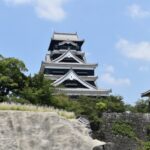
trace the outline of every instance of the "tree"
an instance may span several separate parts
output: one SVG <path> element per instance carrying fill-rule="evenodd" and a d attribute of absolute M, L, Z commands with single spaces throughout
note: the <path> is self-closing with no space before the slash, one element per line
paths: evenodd
<path fill-rule="evenodd" d="M 135 106 L 135 110 L 138 112 L 143 113 L 148 113 L 149 111 L 149 100 L 145 100 L 141 99 L 137 101 Z"/>
<path fill-rule="evenodd" d="M 117 113 L 121 112 L 124 112 L 125 110 L 125 106 L 123 100 L 124 99 L 120 96 L 112 96 L 108 97 L 108 108 L 110 111 L 111 112 L 119 112 Z"/>
<path fill-rule="evenodd" d="M 107 109 L 108 106 L 106 102 L 100 102 L 96 103 L 96 109 L 101 112 L 103 112 L 107 110 L 108 108 Z"/>
<path fill-rule="evenodd" d="M 17 94 L 20 90 L 24 88 L 26 80 L 26 76 L 25 76 L 24 72 L 27 71 L 25 64 L 22 61 L 15 58 L 4 58 L 1 54 L 0 57 L 0 101 L 4 101 L 8 95 L 9 96 L 11 94 Z"/>
<path fill-rule="evenodd" d="M 20 97 L 21 97 L 27 100 L 31 103 L 33 104 L 44 105 L 50 105 L 51 103 L 52 98 L 52 94 L 54 90 L 54 88 L 51 84 L 51 81 L 46 79 L 45 79 L 43 74 L 35 74 L 33 77 L 29 76 L 26 83 L 27 85 L 22 89 L 24 90 L 20 91 Z"/>
<path fill-rule="evenodd" d="M 125 106 L 125 110 L 131 112 L 136 112 L 136 111 L 135 107 L 130 104 L 126 104 Z"/>
<path fill-rule="evenodd" d="M 124 99 L 120 96 L 112 96 L 111 94 L 111 96 L 104 98 L 99 98 L 98 100 L 97 107 L 98 111 L 105 112 L 103 111 L 108 112 L 119 112 L 117 113 L 121 112 L 124 112 L 125 110 L 125 106 L 123 100 Z"/>
<path fill-rule="evenodd" d="M 37 74 L 32 77 L 31 76 L 27 76 L 23 73 L 28 70 L 27 69 L 25 65 L 22 61 L 15 58 L 4 58 L 1 54 L 0 57 L 0 100 L 1 102 L 6 101 L 12 101 L 22 103 L 29 103 L 43 105 L 50 105 L 52 97 L 52 94 L 54 89 L 51 84 L 51 81 L 45 79 L 43 74 Z"/>

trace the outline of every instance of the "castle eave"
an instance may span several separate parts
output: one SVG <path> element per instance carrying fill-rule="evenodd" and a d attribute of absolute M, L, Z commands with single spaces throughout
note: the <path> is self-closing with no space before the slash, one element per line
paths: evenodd
<path fill-rule="evenodd" d="M 98 76 L 80 76 L 81 79 L 85 81 L 96 81 L 98 78 Z M 46 79 L 55 80 L 59 79 L 62 75 L 47 75 L 45 74 L 44 76 Z"/>
<path fill-rule="evenodd" d="M 73 68 L 78 69 L 94 69 L 99 65 L 97 64 L 85 64 L 71 63 L 61 63 L 63 62 L 59 63 L 52 63 L 54 62 L 49 63 L 45 62 L 42 62 L 42 67 L 47 68 L 58 68 L 71 69 L 69 68 L 75 69 Z"/>
<path fill-rule="evenodd" d="M 69 96 L 83 96 L 81 95 L 85 96 L 100 97 L 105 97 L 109 96 L 109 94 L 113 91 L 109 90 L 100 90 L 102 89 L 98 90 L 94 90 L 84 89 L 79 88 L 73 89 L 61 88 L 57 88 L 56 91 L 56 93 L 61 94 L 59 93 L 64 94 L 65 94 Z"/>

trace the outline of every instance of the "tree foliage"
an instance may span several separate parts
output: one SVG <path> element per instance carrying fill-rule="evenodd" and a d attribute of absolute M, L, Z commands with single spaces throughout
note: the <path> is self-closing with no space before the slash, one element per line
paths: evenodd
<path fill-rule="evenodd" d="M 20 91 L 20 96 L 25 99 L 29 101 L 29 102 L 33 104 L 44 105 L 49 105 L 51 104 L 52 94 L 54 89 L 51 84 L 51 81 L 49 80 L 44 79 L 44 78 L 43 74 L 37 74 L 33 76 L 34 77 L 29 76 L 26 82 L 27 83 L 25 87 L 24 87 L 22 91 Z"/>
<path fill-rule="evenodd" d="M 4 58 L 4 57 L 0 55 L 0 100 L 1 102 L 6 101 L 11 101 L 23 103 L 29 103 L 41 105 L 50 105 L 52 97 L 52 93 L 54 89 L 51 85 L 51 81 L 49 80 L 44 79 L 44 78 L 43 74 L 37 74 L 32 77 L 31 76 L 27 76 L 23 73 L 28 70 L 27 69 L 25 65 L 22 61 L 15 58 Z"/>
<path fill-rule="evenodd" d="M 26 72 L 27 70 L 24 63 L 21 61 L 15 58 L 5 58 L 1 56 L 0 63 L 0 94 L 1 100 L 2 102 L 2 98 L 7 96 L 12 93 L 16 94 L 24 87 L 26 83 L 25 84 L 26 76 L 24 74 L 25 70 Z"/>
<path fill-rule="evenodd" d="M 137 101 L 135 107 L 134 107 L 136 112 L 142 113 L 146 113 L 150 112 L 149 107 L 149 100 L 148 99 L 146 100 L 141 99 Z"/>
<path fill-rule="evenodd" d="M 119 112 L 117 113 L 121 112 L 124 112 L 125 110 L 125 105 L 123 101 L 123 98 L 120 96 L 112 96 L 111 94 L 111 96 L 104 98 L 100 98 L 98 103 L 96 104 L 97 106 L 97 110 L 104 112 Z"/>

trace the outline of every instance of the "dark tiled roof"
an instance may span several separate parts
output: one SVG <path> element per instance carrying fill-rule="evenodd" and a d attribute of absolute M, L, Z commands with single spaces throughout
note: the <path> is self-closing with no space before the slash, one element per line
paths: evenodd
<path fill-rule="evenodd" d="M 142 97 L 145 97 L 150 96 L 150 90 L 147 91 L 141 94 Z"/>

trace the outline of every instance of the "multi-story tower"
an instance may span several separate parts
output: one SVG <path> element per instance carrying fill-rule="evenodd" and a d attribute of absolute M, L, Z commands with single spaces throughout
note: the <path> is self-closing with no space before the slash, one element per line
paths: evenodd
<path fill-rule="evenodd" d="M 56 86 L 56 91 L 60 93 L 63 93 L 70 96 L 79 96 L 81 95 L 98 97 L 103 96 L 108 96 L 111 91 L 112 90 L 108 90 L 98 89 L 95 83 L 98 77 L 96 76 L 95 75 L 95 68 L 99 65 L 95 64 L 89 64 L 86 62 L 85 53 L 81 51 L 82 44 L 83 46 L 84 40 L 79 40 L 77 33 L 54 33 L 49 46 L 48 51 L 51 53 L 47 54 L 46 53 L 45 61 L 42 62 L 40 72 L 44 73 L 45 77 L 52 80 L 53 81 L 52 85 Z"/>

